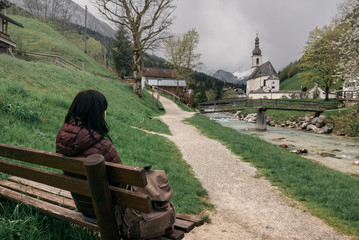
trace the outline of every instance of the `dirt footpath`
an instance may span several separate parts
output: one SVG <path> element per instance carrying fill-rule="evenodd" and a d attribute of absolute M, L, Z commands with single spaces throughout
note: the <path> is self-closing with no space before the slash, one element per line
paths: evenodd
<path fill-rule="evenodd" d="M 279 190 L 263 178 L 256 178 L 256 169 L 249 164 L 241 161 L 240 157 L 234 155 L 223 145 L 217 141 L 212 140 L 203 135 L 193 126 L 181 122 L 195 114 L 183 111 L 175 104 L 162 96 L 160 100 L 166 110 L 166 114 L 160 118 L 168 125 L 173 136 L 167 137 L 176 144 L 183 154 L 183 159 L 191 165 L 197 177 L 208 192 L 216 211 L 209 213 L 212 223 L 196 228 L 185 236 L 186 240 L 192 239 L 196 240 L 205 239 L 243 239 L 247 240 L 254 239 L 271 239 L 275 240 L 284 239 L 352 239 L 335 232 L 318 218 L 312 216 L 299 204 L 282 196 Z"/>

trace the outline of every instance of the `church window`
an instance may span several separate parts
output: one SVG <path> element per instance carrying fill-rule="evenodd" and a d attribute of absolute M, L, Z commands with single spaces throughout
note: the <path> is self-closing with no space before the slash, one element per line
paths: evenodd
<path fill-rule="evenodd" d="M 259 58 L 256 59 L 256 64 L 259 65 Z"/>

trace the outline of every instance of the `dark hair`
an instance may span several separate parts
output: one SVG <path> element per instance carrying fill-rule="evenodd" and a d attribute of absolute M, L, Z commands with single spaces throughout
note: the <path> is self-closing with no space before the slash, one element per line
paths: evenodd
<path fill-rule="evenodd" d="M 111 139 L 108 135 L 109 130 L 104 118 L 104 112 L 107 108 L 108 104 L 105 96 L 101 93 L 95 90 L 89 89 L 91 90 L 84 90 L 79 92 L 74 99 L 71 105 L 65 118 L 65 123 L 70 123 L 75 122 L 79 123 L 84 126 L 89 130 L 90 135 L 94 138 L 93 131 L 97 132 L 104 136 L 108 137 L 111 141 Z"/>

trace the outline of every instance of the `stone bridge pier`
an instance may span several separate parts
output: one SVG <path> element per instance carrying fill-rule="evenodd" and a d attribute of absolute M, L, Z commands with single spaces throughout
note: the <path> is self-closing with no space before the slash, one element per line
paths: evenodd
<path fill-rule="evenodd" d="M 265 131 L 267 130 L 267 126 L 266 122 L 267 118 L 266 117 L 266 113 L 267 109 L 265 108 L 260 108 L 256 110 L 258 111 L 257 112 L 256 129 L 258 130 Z"/>

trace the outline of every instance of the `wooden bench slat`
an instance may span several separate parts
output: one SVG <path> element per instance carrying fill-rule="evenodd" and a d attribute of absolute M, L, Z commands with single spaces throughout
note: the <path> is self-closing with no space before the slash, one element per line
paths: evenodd
<path fill-rule="evenodd" d="M 180 219 L 177 219 L 176 217 L 175 223 L 174 225 L 175 229 L 183 231 L 187 233 L 191 231 L 193 228 L 194 230 L 195 224 L 192 222 Z"/>
<path fill-rule="evenodd" d="M 0 143 L 0 156 L 13 159 L 57 169 L 82 175 L 86 175 L 83 163 L 86 158 L 78 157 L 68 157 L 61 154 L 32 149 L 23 147 L 18 147 Z M 147 182 L 145 176 L 145 170 L 141 168 L 123 165 L 118 164 L 109 162 L 105 162 L 107 172 L 109 177 L 109 181 L 114 184 L 118 185 L 120 183 L 141 187 L 147 186 Z"/>
<path fill-rule="evenodd" d="M 81 213 L 75 211 L 60 207 L 56 205 L 49 203 L 43 201 L 17 192 L 0 186 L 0 194 L 4 197 L 10 200 L 17 202 L 24 203 L 40 211 L 57 218 L 74 223 L 81 226 L 98 231 L 98 226 L 94 224 L 89 223 L 83 220 Z"/>
<path fill-rule="evenodd" d="M 71 192 L 58 188 L 43 184 L 37 182 L 22 178 L 14 176 L 12 176 L 8 178 L 8 180 L 16 183 L 20 183 L 24 185 L 29 186 L 54 194 L 71 199 L 72 199 L 72 197 Z"/>
<path fill-rule="evenodd" d="M 23 165 L 2 160 L 0 160 L 0 166 L 1 172 L 21 177 L 41 183 L 63 189 L 68 191 L 73 192 L 86 196 L 90 197 L 91 196 L 88 183 L 84 180 L 72 177 L 42 169 L 37 168 Z"/>
<path fill-rule="evenodd" d="M 144 188 L 147 184 L 147 181 L 144 168 L 141 168 L 124 165 L 120 165 L 116 163 L 109 162 L 105 162 L 106 166 L 106 170 L 108 175 L 109 181 L 112 185 L 119 185 L 120 183 L 125 184 L 131 185 Z"/>
<path fill-rule="evenodd" d="M 110 186 L 111 194 L 113 195 L 115 203 L 125 207 L 135 209 L 147 213 L 151 212 L 152 208 L 152 204 L 151 204 L 149 196 L 123 189 Z M 45 184 L 41 184 L 33 181 L 13 176 L 8 178 L 10 181 L 19 182 L 25 185 L 33 187 L 44 191 L 48 191 L 57 194 L 61 191 L 68 197 L 72 199 L 70 192 L 62 190 L 58 188 L 52 187 Z M 58 203 L 61 204 L 61 202 Z"/>
<path fill-rule="evenodd" d="M 200 226 L 204 224 L 204 220 L 190 215 L 187 215 L 176 213 L 176 218 L 192 222 L 194 223 L 196 227 Z"/>
<path fill-rule="evenodd" d="M 179 240 L 184 238 L 184 232 L 179 230 L 174 229 L 171 233 L 166 234 L 164 237 L 175 240 Z"/>
<path fill-rule="evenodd" d="M 13 146 L 5 144 L 0 144 L 0 156 L 18 160 L 49 167 L 71 172 L 83 175 L 85 175 L 85 171 L 83 163 L 84 158 L 72 158 L 68 157 L 55 153 L 32 149 L 21 147 Z M 73 160 L 76 159 L 77 161 Z"/>
<path fill-rule="evenodd" d="M 139 193 L 123 189 L 110 186 L 111 193 L 116 204 L 129 208 L 135 209 L 145 213 L 150 213 L 152 210 L 152 204 L 148 195 L 146 195 Z"/>
<path fill-rule="evenodd" d="M 76 209 L 76 206 L 73 200 L 63 197 L 47 192 L 28 186 L 8 181 L 4 180 L 0 180 L 0 185 L 9 189 L 14 190 L 21 193 L 32 196 L 45 201 L 48 202 L 62 206 L 67 208 Z"/>

